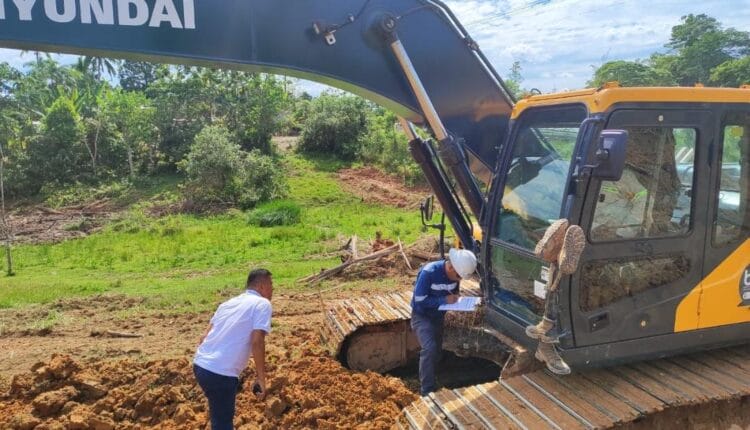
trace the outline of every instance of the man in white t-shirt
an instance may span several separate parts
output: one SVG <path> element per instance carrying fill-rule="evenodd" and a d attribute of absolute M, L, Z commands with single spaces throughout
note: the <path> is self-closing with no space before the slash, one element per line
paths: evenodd
<path fill-rule="evenodd" d="M 246 292 L 225 302 L 220 305 L 211 320 L 207 331 L 201 341 L 194 357 L 193 365 L 196 378 L 208 400 L 212 430 L 232 430 L 236 396 L 239 386 L 239 376 L 246 366 L 251 353 L 255 363 L 257 376 L 253 390 L 260 400 L 266 396 L 265 351 L 265 335 L 270 332 L 272 309 L 270 302 L 273 290 L 271 273 L 265 269 L 256 269 L 249 273 L 246 284 Z"/>

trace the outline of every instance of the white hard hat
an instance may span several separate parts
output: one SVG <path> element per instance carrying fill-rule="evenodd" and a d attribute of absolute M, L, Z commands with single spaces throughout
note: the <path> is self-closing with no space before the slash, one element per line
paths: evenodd
<path fill-rule="evenodd" d="M 476 269 L 477 263 L 476 257 L 474 253 L 468 250 L 451 248 L 449 252 L 449 259 L 451 264 L 455 270 L 462 279 L 467 279 L 473 274 Z"/>

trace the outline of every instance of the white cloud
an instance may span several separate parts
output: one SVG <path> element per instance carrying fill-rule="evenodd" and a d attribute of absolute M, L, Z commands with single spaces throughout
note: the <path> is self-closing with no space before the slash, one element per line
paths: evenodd
<path fill-rule="evenodd" d="M 633 60 L 646 58 L 653 52 L 662 50 L 669 38 L 672 26 L 679 23 L 682 15 L 705 13 L 719 20 L 724 26 L 746 31 L 750 30 L 750 0 L 705 0 L 699 3 L 680 0 L 600 0 L 593 2 L 574 0 L 553 0 L 542 2 L 535 0 L 445 0 L 479 44 L 493 65 L 502 75 L 506 75 L 513 61 L 521 61 L 524 86 L 540 88 L 544 92 L 562 88 L 579 88 L 585 86 L 595 67 L 607 61 L 617 59 Z"/>
<path fill-rule="evenodd" d="M 35 56 L 33 52 L 16 50 L 14 49 L 6 49 L 0 48 L 0 63 L 5 62 L 18 69 L 23 68 L 25 64 L 35 59 Z M 71 64 L 75 62 L 77 57 L 76 56 L 61 54 L 52 54 L 50 57 L 63 64 Z"/>

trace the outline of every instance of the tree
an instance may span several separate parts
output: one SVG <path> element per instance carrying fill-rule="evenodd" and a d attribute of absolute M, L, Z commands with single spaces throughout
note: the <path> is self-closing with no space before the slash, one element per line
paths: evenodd
<path fill-rule="evenodd" d="M 521 73 L 522 69 L 521 65 L 519 61 L 514 61 L 509 71 L 509 75 L 504 79 L 504 82 L 512 94 L 516 99 L 520 99 L 525 91 L 522 89 L 521 85 L 524 79 Z"/>
<path fill-rule="evenodd" d="M 732 60 L 726 62 L 713 69 L 710 82 L 714 85 L 726 87 L 738 87 L 745 84 L 750 84 L 750 56 L 745 56 L 744 58 Z"/>
<path fill-rule="evenodd" d="M 3 149 L 3 144 L 0 140 L 0 236 L 3 240 L 5 245 L 6 259 L 6 272 L 7 276 L 14 276 L 13 266 L 12 249 L 13 235 L 12 228 L 6 214 L 5 191 L 5 153 Z"/>
<path fill-rule="evenodd" d="M 645 64 L 639 62 L 629 61 L 611 61 L 602 65 L 595 71 L 594 76 L 587 84 L 594 87 L 601 87 L 605 82 L 618 81 L 620 85 L 628 87 L 637 86 L 664 86 L 673 85 L 674 82 L 668 73 Z"/>
<path fill-rule="evenodd" d="M 750 54 L 750 33 L 736 30 L 732 28 L 724 29 L 717 20 L 704 14 L 696 15 L 690 14 L 682 18 L 682 23 L 673 27 L 670 41 L 666 46 L 676 54 L 676 58 L 671 62 L 669 70 L 679 84 L 689 86 L 698 83 L 706 83 L 710 82 L 712 70 L 724 63 Z"/>
<path fill-rule="evenodd" d="M 168 66 L 161 66 L 153 63 L 133 61 L 125 61 L 121 64 L 118 72 L 120 87 L 127 91 L 137 91 L 142 92 L 146 91 L 153 82 L 156 81 L 161 73 L 168 73 Z"/>
<path fill-rule="evenodd" d="M 26 64 L 28 70 L 18 82 L 13 92 L 20 109 L 33 120 L 41 120 L 50 106 L 61 96 L 68 96 L 75 91 L 79 83 L 75 71 L 70 68 L 63 67 L 53 60 L 49 59 L 42 60 Z"/>
<path fill-rule="evenodd" d="M 120 60 L 102 57 L 90 56 L 86 56 L 84 57 L 79 57 L 76 65 L 76 69 L 83 73 L 90 73 L 98 80 L 100 81 L 105 72 L 110 78 L 116 75 Z"/>
<path fill-rule="evenodd" d="M 83 178 L 84 165 L 87 156 L 83 139 L 84 133 L 84 127 L 72 101 L 64 96 L 57 99 L 48 110 L 42 121 L 41 134 L 30 143 L 28 148 L 30 177 L 34 183 L 37 192 L 43 185 L 60 184 L 68 184 Z"/>
<path fill-rule="evenodd" d="M 14 114 L 16 107 L 12 94 L 15 85 L 21 74 L 6 63 L 0 65 L 0 237 L 3 241 L 6 255 L 6 274 L 11 277 L 14 273 L 13 269 L 12 248 L 13 234 L 12 227 L 9 221 L 6 213 L 5 190 L 5 177 L 6 155 L 4 147 L 9 140 L 13 137 L 15 129 L 16 121 Z"/>
<path fill-rule="evenodd" d="M 198 203 L 207 203 L 236 204 L 245 209 L 250 208 L 261 202 L 284 197 L 287 191 L 282 171 L 270 156 L 263 155 L 257 149 L 250 152 L 242 151 L 239 145 L 232 141 L 232 135 L 225 126 L 208 126 L 197 135 L 186 158 L 178 165 L 187 174 L 188 182 L 186 188 L 191 199 Z"/>
<path fill-rule="evenodd" d="M 154 143 L 156 139 L 156 132 L 154 124 L 155 112 L 150 100 L 141 92 L 129 92 L 119 89 L 106 91 L 101 100 L 102 115 L 106 121 L 112 123 L 120 133 L 120 143 L 126 150 L 128 172 L 131 179 L 136 177 L 136 164 L 143 155 L 148 156 L 153 166 L 156 149 Z"/>
<path fill-rule="evenodd" d="M 303 152 L 335 155 L 344 160 L 353 160 L 361 150 L 362 143 L 361 138 L 367 130 L 367 119 L 371 106 L 361 97 L 329 94 L 323 94 L 311 101 L 308 112 L 308 117 L 303 127 L 298 150 Z"/>

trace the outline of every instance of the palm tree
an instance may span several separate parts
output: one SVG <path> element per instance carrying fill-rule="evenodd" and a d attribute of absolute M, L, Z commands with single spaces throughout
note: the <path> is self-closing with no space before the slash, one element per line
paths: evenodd
<path fill-rule="evenodd" d="M 43 58 L 50 59 L 51 59 L 51 54 L 46 52 L 35 51 L 21 50 L 21 54 L 19 55 L 23 56 L 29 53 L 31 53 L 34 55 L 36 64 L 41 62 Z"/>
<path fill-rule="evenodd" d="M 79 57 L 78 61 L 76 65 L 76 69 L 83 73 L 90 72 L 99 81 L 105 72 L 110 77 L 116 75 L 120 60 L 110 59 L 112 58 L 89 56 L 84 57 Z"/>

